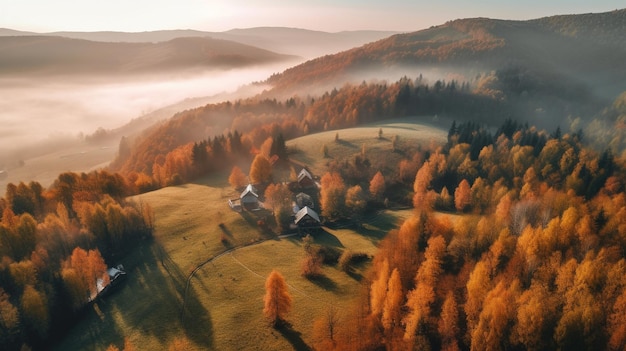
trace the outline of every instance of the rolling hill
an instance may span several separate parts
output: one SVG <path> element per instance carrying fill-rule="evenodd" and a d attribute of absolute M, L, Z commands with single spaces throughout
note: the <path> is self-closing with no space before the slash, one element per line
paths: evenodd
<path fill-rule="evenodd" d="M 41 33 L 18 31 L 4 28 L 0 28 L 0 36 L 57 36 L 67 38 L 101 42 L 134 43 L 157 43 L 185 37 L 208 38 L 227 40 L 262 48 L 272 51 L 309 58 L 330 54 L 342 51 L 387 37 L 397 33 L 390 31 L 374 31 L 366 30 L 337 32 L 333 33 L 295 28 L 275 27 L 255 27 L 257 28 L 234 29 L 222 32 L 214 32 L 191 30 L 168 30 L 141 32 L 119 32 L 111 31 L 89 32 L 61 32 Z"/>
<path fill-rule="evenodd" d="M 342 84 L 346 79 L 359 81 L 368 76 L 385 78 L 391 75 L 394 79 L 404 74 L 414 75 L 434 70 L 443 78 L 451 72 L 472 78 L 481 73 L 513 67 L 531 70 L 539 75 L 550 74 L 549 79 L 560 79 L 570 84 L 585 84 L 596 90 L 599 95 L 613 98 L 625 88 L 623 82 L 626 77 L 626 44 L 623 34 L 626 30 L 626 9 L 604 13 L 579 15 L 558 16 L 526 21 L 497 20 L 484 18 L 462 19 L 413 33 L 399 34 L 337 54 L 318 58 L 287 70 L 281 74 L 272 77 L 267 81 L 280 89 L 292 89 L 297 86 L 319 84 L 327 88 L 331 85 Z"/>
<path fill-rule="evenodd" d="M 205 70 L 218 69 L 226 69 L 272 63 L 296 59 L 295 56 L 283 55 L 255 47 L 225 40 L 195 37 L 179 38 L 157 43 L 123 43 L 99 42 L 50 36 L 0 36 L 0 51 L 4 52 L 0 59 L 0 74 L 18 76 L 22 77 L 27 74 L 75 74 L 79 73 L 92 74 L 130 74 L 201 69 Z"/>

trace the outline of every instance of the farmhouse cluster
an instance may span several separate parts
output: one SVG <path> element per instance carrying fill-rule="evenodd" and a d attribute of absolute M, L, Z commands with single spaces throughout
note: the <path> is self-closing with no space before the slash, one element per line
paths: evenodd
<path fill-rule="evenodd" d="M 319 186 L 313 176 L 306 168 L 302 168 L 297 177 L 297 181 L 292 181 L 287 184 L 292 196 L 292 223 L 291 227 L 295 229 L 306 228 L 312 228 L 320 226 L 321 222 L 320 215 L 316 212 Z M 253 184 L 248 184 L 240 194 L 238 198 L 228 200 L 229 207 L 237 212 L 246 211 L 255 212 L 264 209 L 262 196 L 259 190 Z"/>

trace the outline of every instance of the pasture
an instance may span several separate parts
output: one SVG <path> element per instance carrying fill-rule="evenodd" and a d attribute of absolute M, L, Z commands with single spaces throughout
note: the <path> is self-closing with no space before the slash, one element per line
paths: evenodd
<path fill-rule="evenodd" d="M 337 309 L 341 323 L 351 323 L 342 319 L 342 312 L 350 308 L 362 289 L 369 263 L 358 265 L 349 275 L 333 265 L 323 265 L 323 277 L 312 280 L 302 277 L 300 264 L 304 256 L 303 242 L 300 236 L 279 238 L 258 228 L 254 212 L 233 212 L 227 205 L 228 199 L 239 196 L 227 183 L 228 171 L 179 186 L 168 187 L 130 199 L 150 204 L 154 210 L 156 231 L 153 239 L 147 241 L 119 262 L 110 264 L 124 263 L 129 275 L 119 289 L 87 309 L 82 318 L 54 348 L 60 350 L 79 349 L 104 350 L 111 344 L 121 348 L 126 338 L 138 349 L 155 350 L 167 349 L 174 339 L 184 337 L 194 349 L 235 350 L 269 350 L 302 349 L 313 343 L 313 321 L 332 305 Z M 325 162 L 319 151 L 320 143 L 333 142 L 330 154 L 358 152 L 363 142 L 370 141 L 367 148 L 383 155 L 390 145 L 389 134 L 397 134 L 402 142 L 412 144 L 442 141 L 443 132 L 409 123 L 397 123 L 382 125 L 384 138 L 377 138 L 379 125 L 338 131 L 344 143 L 334 143 L 335 132 L 326 132 L 290 141 L 289 146 L 298 145 L 294 156 L 298 161 L 313 164 L 314 173 L 321 174 Z M 393 228 L 397 228 L 411 210 L 399 211 L 384 211 L 365 221 L 361 227 L 332 229 L 325 227 L 314 236 L 314 244 L 375 255 L 379 241 Z M 283 273 L 293 300 L 292 309 L 286 318 L 291 327 L 279 330 L 269 327 L 263 315 L 264 281 L 273 268 Z M 187 290 L 187 277 L 197 266 L 201 266 L 190 280 Z"/>

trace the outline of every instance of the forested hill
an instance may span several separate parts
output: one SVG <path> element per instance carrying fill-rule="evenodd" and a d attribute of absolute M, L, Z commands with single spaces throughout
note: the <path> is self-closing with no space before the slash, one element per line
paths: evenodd
<path fill-rule="evenodd" d="M 612 99 L 623 90 L 623 82 L 626 75 L 626 42 L 623 35 L 626 31 L 626 9 L 604 13 L 550 17 L 527 21 L 512 21 L 481 18 L 455 20 L 436 27 L 416 32 L 396 35 L 348 51 L 315 59 L 290 69 L 268 80 L 279 89 L 292 88 L 301 85 L 321 84 L 326 86 L 339 83 L 347 79 L 359 80 L 366 72 L 383 70 L 389 73 L 405 72 L 412 75 L 416 68 L 424 71 L 432 67 L 445 73 L 452 71 L 471 77 L 477 74 L 514 66 L 538 72 L 550 72 L 575 82 L 584 81 L 593 88 L 602 87 L 598 93 Z"/>
<path fill-rule="evenodd" d="M 0 74 L 72 74 L 76 73 L 99 74 L 129 74 L 159 72 L 170 70 L 217 69 L 227 69 L 296 59 L 292 56 L 284 55 L 231 41 L 208 38 L 180 38 L 158 43 L 110 43 L 46 36 L 0 36 Z"/>

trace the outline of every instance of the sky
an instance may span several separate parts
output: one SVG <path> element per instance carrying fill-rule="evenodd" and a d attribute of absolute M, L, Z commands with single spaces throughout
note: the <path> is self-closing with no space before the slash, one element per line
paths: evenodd
<path fill-rule="evenodd" d="M 207 31 L 223 31 L 235 28 L 245 28 L 265 26 L 293 27 L 331 32 L 368 29 L 377 30 L 410 31 L 418 30 L 459 18 L 482 17 L 523 20 L 561 14 L 573 14 L 610 11 L 625 7 L 624 0 L 528 0 L 524 1 L 512 0 L 383 0 L 221 0 L 4 0 L 0 0 L 0 28 L 40 32 L 67 31 L 101 31 L 105 30 L 135 32 L 169 29 L 193 29 Z"/>

